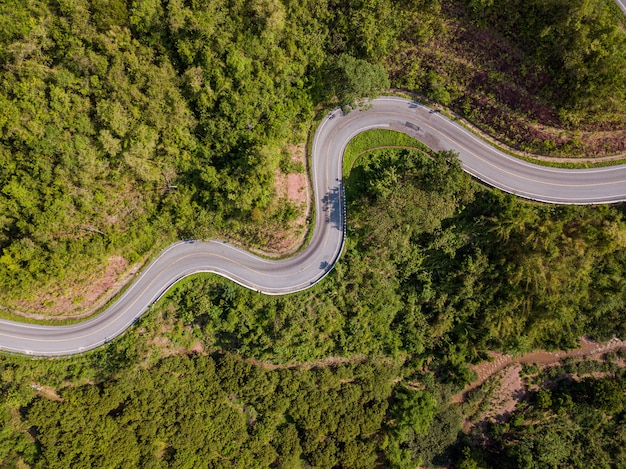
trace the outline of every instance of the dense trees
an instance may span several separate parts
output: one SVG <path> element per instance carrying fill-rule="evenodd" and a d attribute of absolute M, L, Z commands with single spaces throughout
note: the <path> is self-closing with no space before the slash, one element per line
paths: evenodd
<path fill-rule="evenodd" d="M 263 359 L 312 360 L 333 354 L 406 355 L 418 366 L 434 353 L 439 357 L 436 365 L 444 378 L 463 384 L 469 377 L 466 363 L 481 359 L 487 350 L 527 351 L 538 347 L 565 348 L 575 345 L 583 333 L 601 339 L 624 334 L 623 306 L 626 301 L 623 275 L 626 259 L 623 233 L 626 229 L 621 207 L 555 207 L 527 204 L 507 195 L 475 188 L 451 155 L 444 153 L 427 157 L 417 151 L 385 149 L 359 161 L 346 183 L 349 219 L 346 253 L 327 280 L 311 290 L 284 298 L 265 297 L 214 278 L 192 279 L 193 288 L 179 288 L 171 294 L 171 314 L 180 315 L 208 341 Z"/>
<path fill-rule="evenodd" d="M 386 149 L 358 162 L 347 182 L 349 223 L 346 253 L 326 281 L 309 291 L 283 298 L 268 298 L 230 285 L 227 281 L 208 279 L 192 280 L 194 288 L 181 288 L 172 293 L 172 308 L 209 341 L 264 359 L 319 359 L 329 354 L 404 355 L 418 368 L 434 354 L 441 379 L 463 384 L 470 378 L 467 363 L 484 358 L 486 350 L 495 349 L 524 352 L 539 347 L 553 349 L 574 346 L 583 333 L 602 339 L 624 334 L 623 306 L 626 300 L 623 275 L 626 258 L 622 207 L 554 207 L 528 204 L 497 192 L 475 188 L 450 154 L 439 154 L 430 159 L 414 151 Z"/>
<path fill-rule="evenodd" d="M 345 105 L 388 85 L 385 71 L 376 61 L 386 50 L 401 24 L 393 13 L 394 3 L 344 5 L 270 0 L 257 2 L 105 1 L 52 2 L 36 0 L 4 3 L 1 8 L 7 21 L 0 38 L 0 52 L 4 66 L 0 73 L 0 253 L 1 302 L 15 306 L 23 292 L 68 287 L 111 256 L 119 254 L 133 263 L 151 248 L 176 237 L 206 237 L 219 232 L 261 243 L 252 235 L 263 221 L 273 232 L 284 219 L 279 212 L 284 208 L 274 200 L 274 176 L 279 167 L 282 146 L 302 139 L 318 102 L 333 99 L 335 92 Z M 373 22 L 374 14 L 382 13 L 389 20 Z M 369 39 L 362 51 L 357 36 Z M 375 36 L 366 24 L 377 25 Z M 354 31 L 352 19 L 362 19 Z M 385 47 L 378 39 L 388 37 Z"/>
<path fill-rule="evenodd" d="M 335 66 L 335 69 L 330 77 L 332 83 L 331 87 L 334 88 L 334 93 L 344 108 L 349 107 L 356 107 L 359 100 L 370 97 L 376 90 L 389 88 L 389 81 L 386 72 L 382 66 L 378 64 L 371 64 L 364 60 L 355 58 L 345 53 L 340 55 Z"/>
<path fill-rule="evenodd" d="M 442 0 L 424 5 L 399 37 L 385 63 L 394 85 L 420 91 L 432 99 L 453 109 L 489 133 L 498 135 L 512 146 L 535 153 L 588 157 L 594 155 L 619 154 L 626 150 L 624 120 L 626 109 L 625 89 L 626 39 L 623 14 L 612 0 L 577 1 L 494 1 L 470 0 L 459 2 Z"/>
<path fill-rule="evenodd" d="M 467 364 L 484 358 L 488 350 L 520 351 L 571 346 L 583 332 L 602 338 L 626 333 L 626 236 L 623 207 L 552 207 L 530 204 L 473 185 L 451 153 L 432 154 L 416 143 L 397 140 L 409 149 L 386 149 L 360 159 L 348 180 L 349 234 L 344 257 L 325 281 L 305 293 L 270 299 L 211 276 L 199 276 L 180 286 L 125 336 L 92 353 L 66 360 L 32 361 L 10 356 L 0 359 L 0 460 L 3 465 L 61 466 L 294 467 L 301 465 L 354 467 L 438 465 L 459 434 L 461 415 L 447 398 L 472 377 Z M 348 104 L 388 84 L 384 63 L 391 72 L 392 83 L 422 92 L 507 135 L 529 117 L 556 127 L 563 122 L 607 129 L 624 117 L 624 34 L 608 2 L 507 2 L 506 11 L 492 2 L 312 1 L 27 1 L 4 1 L 0 6 L 0 205 L 0 302 L 5 303 L 77 282 L 116 253 L 133 262 L 173 237 L 206 237 L 222 231 L 256 242 L 259 213 L 281 225 L 285 220 L 273 203 L 273 178 L 286 142 L 302 140 L 318 105 Z M 492 435 L 506 464 L 623 464 L 623 376 L 570 383 L 540 393 L 506 425 L 493 425 Z M 498 455 L 469 447 L 464 453 L 464 468 L 500 461 Z M 535 148 L 576 148 L 529 134 L 511 141 Z M 492 117 L 494 101 L 523 115 L 517 122 Z M 460 44 L 471 43 L 485 54 L 465 60 Z M 297 368 L 296 363 L 317 360 L 320 366 Z"/>
<path fill-rule="evenodd" d="M 137 368 L 119 380 L 110 380 L 100 384 L 65 388 L 56 401 L 43 397 L 34 399 L 26 411 L 26 418 L 38 444 L 36 449 L 21 433 L 6 432 L 10 437 L 22 439 L 22 443 L 11 448 L 3 446 L 2 459 L 11 454 L 18 455 L 35 467 L 100 466 L 149 467 L 268 467 L 275 463 L 278 467 L 292 467 L 308 463 L 318 467 L 372 467 L 382 454 L 381 437 L 386 431 L 388 400 L 393 399 L 397 367 L 386 364 L 340 365 L 336 367 L 304 370 L 283 369 L 270 371 L 246 363 L 230 355 L 195 355 L 167 358 L 148 370 Z M 4 400 L 2 408 L 11 409 Z M 411 399 L 405 390 L 403 399 Z"/>
<path fill-rule="evenodd" d="M 35 293 L 41 284 L 65 277 L 75 278 L 76 266 L 83 268 L 103 264 L 107 254 L 116 252 L 134 260 L 156 244 L 158 230 L 170 231 L 160 224 L 156 212 L 155 194 L 164 188 L 166 177 L 177 172 L 176 158 L 187 158 L 194 141 L 190 131 L 193 119 L 178 90 L 174 71 L 168 63 L 155 60 L 152 52 L 135 40 L 127 28 L 110 30 L 112 34 L 98 33 L 91 24 L 84 4 L 76 4 L 73 9 L 61 3 L 59 12 L 53 12 L 44 5 L 33 2 L 16 8 L 36 26 L 7 46 L 0 88 L 3 115 L 0 152 L 1 180 L 0 208 L 3 214 L 0 244 L 3 250 L 0 266 L 4 295 L 10 297 L 26 290 Z"/>
<path fill-rule="evenodd" d="M 615 5 L 611 2 L 601 1 L 519 1 L 507 2 L 506 7 L 489 2 L 470 0 L 469 5 L 477 18 L 502 31 L 505 36 L 530 46 L 529 59 L 545 65 L 555 82 L 539 92 L 560 109 L 563 117 L 580 120 L 593 116 L 597 119 L 614 118 L 616 113 L 623 115 L 626 96 L 626 70 L 624 66 L 626 54 L 626 35 L 617 18 Z"/>

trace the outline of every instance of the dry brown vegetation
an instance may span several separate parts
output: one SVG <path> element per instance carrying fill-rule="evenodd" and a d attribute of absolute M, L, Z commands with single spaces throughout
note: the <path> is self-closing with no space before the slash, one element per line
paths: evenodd
<path fill-rule="evenodd" d="M 481 27 L 475 24 L 464 6 L 451 2 L 442 2 L 441 18 L 419 19 L 412 34 L 407 34 L 387 60 L 394 83 L 412 90 L 426 90 L 430 97 L 449 106 L 483 130 L 517 149 L 534 153 L 587 158 L 626 154 L 626 114 L 614 113 L 609 119 L 568 121 L 555 105 L 561 98 L 556 94 L 548 100 L 542 96 L 548 88 L 555 89 L 554 78 L 538 63 L 532 63 L 524 44 L 517 43 L 491 27 Z"/>

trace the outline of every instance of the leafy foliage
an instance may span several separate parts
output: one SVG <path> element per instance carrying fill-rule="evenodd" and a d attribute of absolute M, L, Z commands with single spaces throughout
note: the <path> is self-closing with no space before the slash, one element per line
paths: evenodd
<path fill-rule="evenodd" d="M 60 283 L 67 288 L 116 254 L 134 263 L 150 250 L 178 237 L 207 237 L 222 231 L 261 245 L 264 239 L 258 228 L 275 232 L 284 221 L 279 204 L 274 203 L 274 172 L 280 167 L 281 153 L 277 149 L 294 140 L 301 140 L 320 96 L 320 85 L 329 81 L 320 72 L 335 63 L 343 85 L 336 91 L 346 99 L 388 84 L 383 67 L 354 56 L 329 54 L 328 23 L 341 13 L 339 5 L 329 10 L 316 2 L 266 1 L 247 3 L 218 2 L 147 1 L 143 2 L 103 1 L 52 2 L 33 0 L 26 2 L 4 2 L 1 8 L 5 22 L 0 38 L 0 55 L 4 65 L 0 74 L 0 301 L 15 306 L 26 292 L 57 289 Z M 354 14 L 366 7 L 354 5 Z"/>
<path fill-rule="evenodd" d="M 386 365 L 364 364 L 305 370 L 268 370 L 248 364 L 230 355 L 169 357 L 148 369 L 137 368 L 120 380 L 110 380 L 99 384 L 65 388 L 56 401 L 39 396 L 30 403 L 25 417 L 37 442 L 37 448 L 21 433 L 14 434 L 20 443 L 10 439 L 3 441 L 4 456 L 17 454 L 35 467 L 99 466 L 152 467 L 268 467 L 273 464 L 279 467 L 291 467 L 309 464 L 326 467 L 372 467 L 381 450 L 378 438 L 387 414 L 387 403 L 394 391 L 393 378 L 397 370 Z"/>
<path fill-rule="evenodd" d="M 624 15 L 613 0 L 575 1 L 511 1 L 469 0 L 462 2 L 444 0 L 440 2 L 427 2 L 416 12 L 408 12 L 414 18 L 399 36 L 385 62 L 394 86 L 415 90 L 454 110 L 487 132 L 517 148 L 535 153 L 584 157 L 623 153 L 626 149 L 624 118 L 626 110 L 625 84 L 626 39 Z"/>
<path fill-rule="evenodd" d="M 337 60 L 337 63 L 331 79 L 334 86 L 334 92 L 343 108 L 345 109 L 357 106 L 359 100 L 372 97 L 376 90 L 389 88 L 390 84 L 385 69 L 379 64 L 371 64 L 364 60 L 355 58 L 347 54 L 341 54 Z"/>
<path fill-rule="evenodd" d="M 225 233 L 260 247 L 286 220 L 274 196 L 274 173 L 282 166 L 280 148 L 290 141 L 301 140 L 319 103 L 349 104 L 390 85 L 382 61 L 391 70 L 394 84 L 423 91 L 440 102 L 479 111 L 486 106 L 481 99 L 466 102 L 457 76 L 406 55 L 410 38 L 423 46 L 449 32 L 439 17 L 452 11 L 446 2 L 430 1 L 408 3 L 397 0 L 305 2 L 263 0 L 255 2 L 184 2 L 180 0 L 133 2 L 28 0 L 3 2 L 1 14 L 6 19 L 0 39 L 0 145 L 0 302 L 18 308 L 24 292 L 32 292 L 32 302 L 42 290 L 55 291 L 85 281 L 86 273 L 120 255 L 132 264 L 173 239 Z M 468 2 L 465 21 L 474 21 L 470 11 L 529 52 L 522 62 L 530 71 L 540 66 L 552 75 L 551 83 L 537 84 L 541 99 L 550 101 L 566 120 L 573 121 L 622 115 L 624 98 L 624 34 L 606 2 L 509 2 L 505 11 L 487 2 Z M 437 60 L 437 64 L 459 63 L 453 60 Z"/>
<path fill-rule="evenodd" d="M 200 277 L 171 293 L 168 313 L 182 318 L 208 342 L 262 359 L 283 361 L 320 359 L 330 355 L 406 356 L 417 369 L 434 356 L 438 358 L 430 365 L 437 368 L 443 380 L 462 384 L 472 378 L 466 364 L 485 358 L 486 350 L 526 351 L 538 348 L 566 348 L 575 346 L 583 333 L 602 339 L 624 334 L 623 306 L 626 302 L 623 273 L 626 260 L 622 207 L 554 207 L 528 204 L 494 191 L 477 188 L 461 170 L 454 156 L 447 153 L 429 156 L 406 149 L 384 149 L 360 158 L 346 183 L 349 219 L 346 253 L 327 280 L 308 291 L 284 297 L 266 297 L 212 277 Z"/>
<path fill-rule="evenodd" d="M 472 377 L 468 367 L 492 349 L 517 351 L 571 346 L 583 332 L 599 338 L 624 334 L 626 247 L 624 207 L 552 207 L 528 205 L 508 196 L 473 186 L 452 153 L 419 151 L 386 149 L 361 159 L 348 181 L 350 227 L 345 256 L 327 280 L 309 291 L 282 298 L 267 298 L 211 276 L 200 276 L 179 287 L 124 337 L 93 353 L 66 360 L 32 361 L 17 357 L 0 358 L 0 460 L 5 466 L 244 467 L 361 467 L 443 465 L 460 429 L 460 413 L 445 400 Z M 410 40 L 431 45 L 452 32 L 438 17 L 456 11 L 449 2 L 351 1 L 78 1 L 9 0 L 1 3 L 0 59 L 0 302 L 64 281 L 70 283 L 116 253 L 134 262 L 160 243 L 178 237 L 206 237 L 220 231 L 257 241 L 257 212 L 273 220 L 272 176 L 283 160 L 277 148 L 301 137 L 318 103 L 338 98 L 344 104 L 388 85 L 383 59 L 397 84 L 424 91 L 432 98 L 468 110 L 490 108 L 463 95 L 463 89 L 481 88 L 463 75 L 447 74 L 440 65 L 461 63 L 436 54 L 429 66 L 397 50 Z M 491 2 L 470 1 L 466 13 L 520 45 L 519 76 L 537 86 L 532 98 L 549 103 L 565 122 L 619 120 L 624 107 L 624 33 L 600 0 L 588 2 L 508 2 L 506 15 Z M 543 392 L 506 427 L 493 426 L 493 436 L 508 463 L 548 466 L 583 461 L 589 467 L 623 464 L 623 377 L 613 380 L 588 380 Z M 463 467 L 475 467 L 499 457 L 473 448 L 464 452 Z M 292 368 L 293 363 L 327 359 L 349 362 L 330 367 Z M 490 74 L 483 98 L 506 81 L 496 72 Z M 221 353 L 186 355 L 193 346 Z M 329 70 L 336 81 L 327 86 Z"/>
<path fill-rule="evenodd" d="M 624 64 L 626 53 L 626 37 L 622 26 L 614 19 L 614 4 L 602 0 L 594 1 L 516 1 L 508 2 L 506 9 L 491 2 L 470 0 L 469 5 L 477 17 L 502 31 L 506 36 L 529 46 L 529 59 L 545 66 L 554 79 L 554 84 L 541 92 L 563 110 L 563 114 L 571 118 L 584 119 L 586 114 L 604 114 L 618 110 L 623 111 L 623 104 L 626 97 L 626 71 Z"/>

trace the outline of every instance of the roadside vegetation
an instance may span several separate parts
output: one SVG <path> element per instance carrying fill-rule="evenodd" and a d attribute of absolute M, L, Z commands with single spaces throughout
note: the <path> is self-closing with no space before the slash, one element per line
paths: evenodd
<path fill-rule="evenodd" d="M 375 149 L 392 148 L 397 148 L 412 149 L 420 151 L 428 152 L 428 148 L 422 143 L 403 133 L 384 129 L 374 129 L 359 134 L 352 139 L 347 146 L 344 152 L 343 159 L 343 172 L 344 176 L 348 177 L 359 157 L 364 154 Z"/>
<path fill-rule="evenodd" d="M 483 130 L 515 148 L 538 154 L 586 157 L 626 153 L 626 19 L 613 0 L 541 1 L 512 1 L 498 2 L 479 0 L 454 1 L 440 0 L 418 13 L 410 28 L 402 34 L 385 61 L 394 86 L 421 92 L 436 102 L 451 108 Z"/>
<path fill-rule="evenodd" d="M 210 467 L 294 467 L 312 465 L 324 467 L 415 467 L 496 458 L 479 446 L 463 451 L 465 408 L 451 401 L 475 377 L 469 365 L 485 360 L 492 349 L 511 352 L 574 347 L 585 332 L 597 339 L 624 334 L 623 304 L 626 290 L 623 206 L 562 208 L 526 203 L 476 184 L 460 168 L 454 154 L 387 148 L 363 154 L 356 162 L 346 183 L 349 220 L 346 252 L 326 280 L 305 292 L 279 297 L 264 296 L 212 275 L 197 275 L 181 283 L 121 338 L 94 352 L 70 359 L 34 361 L 17 357 L 2 357 L 3 446 L 1 459 L 43 467 L 58 465 L 196 466 L 200 460 Z"/>
<path fill-rule="evenodd" d="M 276 171 L 293 172 L 281 149 L 303 140 L 317 104 L 337 95 L 347 104 L 373 89 L 389 85 L 382 66 L 350 55 L 345 47 L 329 51 L 329 22 L 342 11 L 339 5 L 327 10 L 313 2 L 259 2 L 236 6 L 226 2 L 140 2 L 108 1 L 50 2 L 34 0 L 3 2 L 1 14 L 6 20 L 0 42 L 0 166 L 0 303 L 9 309 L 39 310 L 56 306 L 57 298 L 74 295 L 74 301 L 81 304 L 80 285 L 94 283 L 93 274 L 119 255 L 130 265 L 139 262 L 151 249 L 180 238 L 225 235 L 254 247 L 272 249 L 272 234 L 283 230 L 299 216 L 293 204 L 277 199 L 274 184 Z M 334 76 L 342 88 L 327 87 L 328 74 Z"/>

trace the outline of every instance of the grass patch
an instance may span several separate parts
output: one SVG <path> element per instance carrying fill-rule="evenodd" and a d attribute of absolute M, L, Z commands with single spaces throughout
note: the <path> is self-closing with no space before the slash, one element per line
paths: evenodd
<path fill-rule="evenodd" d="M 428 147 L 419 141 L 403 133 L 395 131 L 383 129 L 375 129 L 360 133 L 349 142 L 344 153 L 343 160 L 343 176 L 347 177 L 359 156 L 368 151 L 386 147 L 406 147 L 422 151 L 430 152 Z"/>

